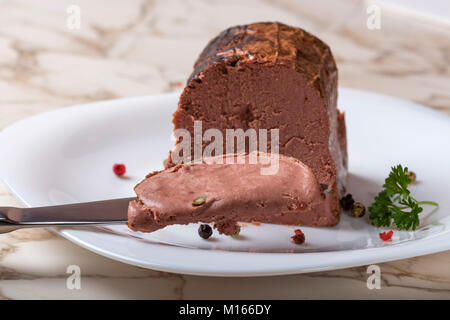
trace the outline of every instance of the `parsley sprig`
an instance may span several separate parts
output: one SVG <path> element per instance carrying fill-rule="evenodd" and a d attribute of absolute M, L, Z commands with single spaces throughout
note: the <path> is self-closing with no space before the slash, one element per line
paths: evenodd
<path fill-rule="evenodd" d="M 389 227 L 392 223 L 400 230 L 415 230 L 419 224 L 419 215 L 423 210 L 422 205 L 432 205 L 438 207 L 438 203 L 431 201 L 417 201 L 410 193 L 408 187 L 411 182 L 408 176 L 408 168 L 397 165 L 396 167 L 392 167 L 388 177 L 385 180 L 382 191 L 375 197 L 374 202 L 369 208 L 370 215 L 369 217 L 374 225 L 378 227 Z"/>

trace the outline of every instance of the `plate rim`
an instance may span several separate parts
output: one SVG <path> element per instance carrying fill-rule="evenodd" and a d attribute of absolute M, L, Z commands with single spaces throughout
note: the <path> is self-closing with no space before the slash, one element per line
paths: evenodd
<path fill-rule="evenodd" d="M 142 263 L 135 259 L 129 258 L 125 259 L 113 252 L 107 252 L 86 242 L 81 240 L 72 234 L 59 230 L 54 231 L 61 236 L 88 250 L 105 257 L 128 264 L 135 266 L 158 271 L 197 276 L 232 277 L 250 277 L 275 276 L 299 274 L 337 270 L 367 265 L 383 263 L 416 257 L 440 252 L 450 250 L 448 243 L 450 240 L 450 233 L 445 233 L 431 238 L 415 240 L 414 243 L 408 242 L 381 247 L 351 250 L 332 251 L 328 252 L 296 253 L 262 253 L 234 252 L 218 250 L 213 250 L 215 253 L 220 252 L 227 255 L 231 255 L 241 259 L 243 256 L 252 257 L 256 255 L 260 257 L 265 256 L 265 258 L 280 257 L 290 257 L 294 260 L 299 257 L 307 258 L 311 256 L 336 256 L 334 260 L 339 260 L 337 256 L 341 254 L 350 252 L 354 255 L 363 256 L 369 253 L 374 256 L 373 258 L 361 258 L 357 260 L 353 259 L 351 263 L 337 263 L 328 258 L 328 266 L 312 266 L 308 268 L 300 267 L 294 263 L 290 267 L 284 268 L 279 268 L 277 272 L 268 270 L 264 271 L 240 270 L 235 271 L 216 269 L 212 270 L 207 268 L 187 269 L 184 267 L 178 267 L 162 266 L 156 263 Z M 208 252 L 212 250 L 195 249 L 171 246 L 177 250 L 194 251 L 204 251 Z M 391 254 L 386 255 L 382 258 L 375 257 L 380 252 L 385 252 L 388 247 Z M 414 245 L 420 249 L 415 251 L 402 249 L 408 248 Z M 136 239 L 138 242 L 143 240 Z"/>

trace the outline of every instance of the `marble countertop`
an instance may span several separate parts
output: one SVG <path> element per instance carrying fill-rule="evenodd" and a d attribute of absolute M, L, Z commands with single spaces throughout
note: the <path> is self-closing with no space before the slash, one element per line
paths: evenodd
<path fill-rule="evenodd" d="M 269 20 L 278 20 L 288 24 L 301 26 L 319 36 L 331 46 L 339 67 L 341 86 L 360 88 L 405 98 L 450 114 L 450 26 L 432 20 L 392 12 L 381 6 L 380 29 L 368 29 L 367 24 L 369 2 L 354 0 L 337 1 L 331 0 L 231 0 L 227 1 L 185 0 L 115 0 L 77 1 L 44 0 L 37 2 L 22 0 L 0 1 L 0 129 L 27 116 L 75 104 L 99 100 L 172 91 L 179 88 L 190 73 L 197 55 L 211 37 L 230 25 Z M 373 298 L 450 298 L 450 251 L 404 260 L 381 264 L 381 290 L 368 290 L 366 283 L 368 275 L 365 266 L 336 271 L 286 276 L 247 278 L 221 278 L 178 275 L 137 268 L 99 256 L 81 248 L 45 229 L 31 229 L 0 235 L 0 299 L 165 299 L 180 298 L 189 299 L 252 298 L 256 299 Z M 67 266 L 76 264 L 82 269 L 81 290 L 67 290 Z M 21 205 L 4 185 L 0 184 L 0 206 Z M 73 3 L 80 9 L 80 28 L 71 20 Z"/>

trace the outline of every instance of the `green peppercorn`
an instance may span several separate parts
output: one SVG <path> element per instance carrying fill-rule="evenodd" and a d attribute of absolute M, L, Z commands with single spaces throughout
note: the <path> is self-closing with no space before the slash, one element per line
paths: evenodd
<path fill-rule="evenodd" d="M 416 174 L 412 171 L 408 171 L 407 174 L 407 176 L 411 182 L 409 183 L 414 184 L 416 180 Z"/>
<path fill-rule="evenodd" d="M 233 238 L 235 238 L 239 236 L 241 229 L 242 228 L 238 225 L 236 225 L 236 227 L 235 231 L 232 235 Z"/>
<path fill-rule="evenodd" d="M 213 233 L 213 231 L 211 227 L 207 224 L 201 224 L 198 229 L 198 235 L 204 239 L 208 239 Z"/>
<path fill-rule="evenodd" d="M 359 218 L 363 216 L 364 216 L 366 209 L 365 211 L 365 207 L 361 202 L 357 202 L 353 204 L 351 208 L 351 212 L 354 218 Z"/>
<path fill-rule="evenodd" d="M 200 196 L 202 197 L 199 197 L 193 200 L 192 203 L 193 206 L 200 206 L 204 204 L 205 204 L 206 200 L 206 197 L 204 196 Z"/>

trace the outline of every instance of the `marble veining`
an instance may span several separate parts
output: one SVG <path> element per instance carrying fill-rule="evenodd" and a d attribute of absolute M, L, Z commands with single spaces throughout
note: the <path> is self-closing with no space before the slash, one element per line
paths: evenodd
<path fill-rule="evenodd" d="M 184 0 L 77 1 L 43 0 L 38 3 L 24 0 L 4 1 L 0 4 L 0 129 L 20 119 L 42 112 L 84 102 L 179 90 L 190 73 L 197 55 L 211 37 L 230 25 L 269 20 L 275 20 L 302 27 L 316 34 L 331 46 L 339 67 L 340 85 L 370 90 L 404 98 L 450 114 L 450 31 L 449 26 L 395 13 L 382 8 L 381 30 L 369 30 L 366 26 L 368 1 L 352 0 L 339 1 L 285 0 L 232 0 L 228 1 Z M 0 235 L 0 299 L 102 299 L 152 299 L 291 298 L 450 298 L 450 251 L 409 259 L 380 264 L 382 275 L 382 290 L 369 290 L 366 285 L 367 275 L 365 266 L 335 271 L 277 277 L 231 278 L 200 277 L 165 273 L 134 267 L 104 258 L 81 248 L 45 229 L 31 229 Z M 82 272 L 81 290 L 67 290 L 67 265 L 79 265 Z M 70 30 L 67 26 L 67 7 L 75 2 L 81 10 L 81 29 Z M 4 185 L 0 183 L 0 206 L 21 205 Z"/>

